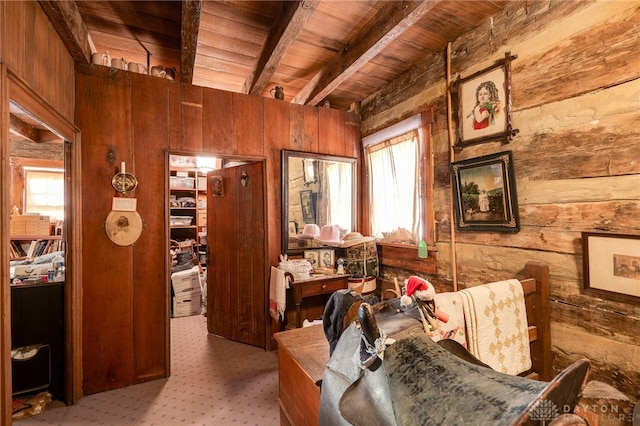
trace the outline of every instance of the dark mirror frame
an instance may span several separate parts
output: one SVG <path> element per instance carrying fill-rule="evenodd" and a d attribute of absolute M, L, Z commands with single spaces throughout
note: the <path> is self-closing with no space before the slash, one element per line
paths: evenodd
<path fill-rule="evenodd" d="M 339 162 L 348 163 L 352 165 L 352 195 L 351 199 L 352 207 L 352 223 L 351 230 L 357 230 L 357 158 L 339 156 L 305 152 L 292 150 L 281 150 L 281 189 L 282 193 L 281 212 L 281 241 L 282 253 L 291 256 L 303 255 L 305 248 L 289 248 L 289 202 L 290 198 L 289 189 L 289 160 L 292 158 L 307 159 L 320 161 Z"/>

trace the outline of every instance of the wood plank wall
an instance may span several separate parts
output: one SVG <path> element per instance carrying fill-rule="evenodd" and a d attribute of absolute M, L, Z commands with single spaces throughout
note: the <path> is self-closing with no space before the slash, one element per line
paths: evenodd
<path fill-rule="evenodd" d="M 358 156 L 360 118 L 345 112 L 294 105 L 281 101 L 186 85 L 160 78 L 97 66 L 78 64 L 76 68 L 76 125 L 82 130 L 83 198 L 83 268 L 87 272 L 83 284 L 83 340 L 84 391 L 89 394 L 161 377 L 167 374 L 167 353 L 157 349 L 168 345 L 165 326 L 168 307 L 166 262 L 168 258 L 165 216 L 165 151 L 203 153 L 240 158 L 265 159 L 268 223 L 267 237 L 267 265 L 277 264 L 280 252 L 280 149 L 295 149 L 324 154 Z M 134 247 L 119 247 L 109 242 L 103 227 L 114 193 L 109 183 L 124 160 L 127 170 L 138 177 L 139 183 L 134 195 L 138 200 L 138 210 L 145 222 L 145 229 Z M 211 251 L 225 250 L 224 245 Z"/>
<path fill-rule="evenodd" d="M 451 46 L 452 78 L 465 77 L 491 65 L 508 51 L 518 56 L 513 62 L 513 125 L 521 131 L 509 146 L 493 142 L 466 148 L 454 158 L 459 160 L 506 150 L 513 150 L 522 231 L 516 234 L 477 232 L 457 232 L 455 249 L 459 286 L 463 287 L 519 275 L 526 261 L 533 258 L 550 264 L 554 366 L 556 373 L 578 357 L 590 357 L 593 367 L 592 378 L 609 383 L 634 400 L 640 399 L 640 310 L 638 302 L 622 302 L 594 296 L 583 291 L 581 231 L 601 231 L 640 234 L 640 135 L 637 128 L 640 117 L 640 4 L 629 1 L 539 1 L 533 2 L 515 1 L 500 15 L 486 21 L 474 31 L 453 42 Z M 449 216 L 452 191 L 449 182 L 449 147 L 448 143 L 444 52 L 438 52 L 362 106 L 363 136 L 422 110 L 433 107 L 435 114 L 433 137 L 435 164 L 434 205 L 437 231 L 438 267 L 433 279 L 450 290 L 452 277 Z"/>
<path fill-rule="evenodd" d="M 69 122 L 73 122 L 75 99 L 73 95 L 74 81 L 74 64 L 73 60 L 37 2 L 29 1 L 1 1 L 0 6 L 0 57 L 7 66 L 8 70 L 29 86 Z"/>

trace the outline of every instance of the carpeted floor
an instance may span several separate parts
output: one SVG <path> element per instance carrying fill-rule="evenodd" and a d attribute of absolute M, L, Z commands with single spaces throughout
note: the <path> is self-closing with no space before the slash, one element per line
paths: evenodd
<path fill-rule="evenodd" d="M 112 425 L 116 426 L 139 425 L 173 426 L 178 425 L 255 425 L 266 426 L 279 425 L 277 352 L 266 352 L 261 349 L 206 334 L 206 317 L 200 315 L 171 319 L 172 377 L 83 397 L 77 405 L 65 407 L 52 405 L 39 415 L 15 421 L 18 426 L 40 425 Z"/>

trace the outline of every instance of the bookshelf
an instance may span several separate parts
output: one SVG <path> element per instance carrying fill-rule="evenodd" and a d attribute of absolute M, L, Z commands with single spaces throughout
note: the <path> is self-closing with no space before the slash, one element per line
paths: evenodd
<path fill-rule="evenodd" d="M 181 242 L 188 241 L 192 241 L 193 252 L 198 253 L 197 240 L 197 173 L 195 168 L 170 168 L 169 186 L 170 192 L 169 204 L 170 218 L 170 238 L 175 241 Z"/>
<path fill-rule="evenodd" d="M 222 168 L 222 160 L 215 157 L 170 155 L 169 162 L 169 233 L 171 241 L 180 243 L 180 247 L 184 248 L 186 241 L 191 241 L 193 254 L 200 262 L 201 269 L 206 268 L 207 224 L 207 170 Z"/>
<path fill-rule="evenodd" d="M 203 267 L 206 267 L 206 261 L 205 257 L 206 253 L 207 217 L 207 188 L 206 173 L 198 172 L 197 175 L 196 185 L 197 191 L 197 212 L 196 221 L 197 231 L 198 255 L 200 262 Z"/>
<path fill-rule="evenodd" d="M 10 260 L 21 260 L 28 259 L 58 251 L 64 250 L 64 242 L 61 235 L 39 236 L 33 236 L 25 235 L 23 236 L 10 236 Z"/>

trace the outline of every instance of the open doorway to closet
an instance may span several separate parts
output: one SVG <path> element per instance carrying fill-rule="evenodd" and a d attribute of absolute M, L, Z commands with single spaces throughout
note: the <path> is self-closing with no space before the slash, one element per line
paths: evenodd
<path fill-rule="evenodd" d="M 168 173 L 169 247 L 171 290 L 170 313 L 172 318 L 203 314 L 206 314 L 206 290 L 207 264 L 206 260 L 207 240 L 207 187 L 206 173 L 212 170 L 221 169 L 223 165 L 222 159 L 209 155 L 202 154 L 194 155 L 169 154 L 168 165 Z"/>
<path fill-rule="evenodd" d="M 207 316 L 207 332 L 229 339 L 265 348 L 266 323 L 266 294 L 264 273 L 266 216 L 264 198 L 264 160 L 213 157 L 203 154 L 168 153 L 168 222 L 170 273 L 171 318 L 202 314 Z"/>

